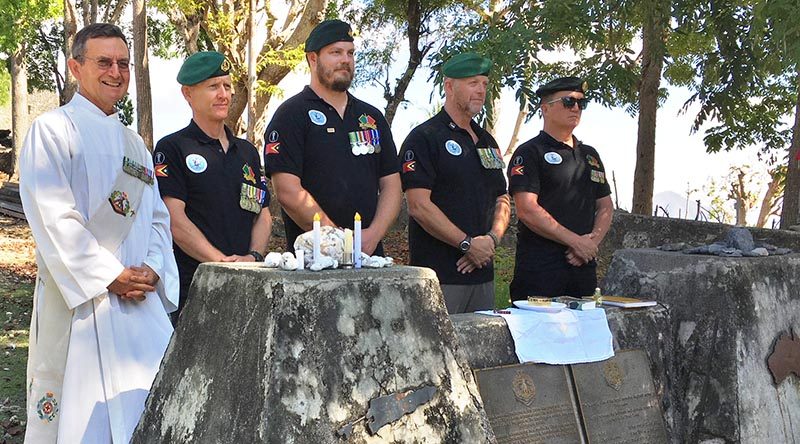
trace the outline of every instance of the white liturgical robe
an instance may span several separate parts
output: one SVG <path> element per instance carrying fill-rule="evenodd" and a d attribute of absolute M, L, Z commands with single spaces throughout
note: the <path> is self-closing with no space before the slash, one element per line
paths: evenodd
<path fill-rule="evenodd" d="M 108 116 L 81 95 L 77 93 L 69 104 L 40 116 L 32 125 L 20 154 L 20 192 L 25 212 L 35 240 L 38 271 L 31 325 L 27 380 L 27 422 L 26 443 L 128 443 L 140 417 L 147 396 L 172 332 L 167 314 L 176 308 L 178 296 L 178 279 L 167 210 L 159 196 L 156 183 L 145 183 L 136 214 L 119 214 L 119 218 L 134 217 L 132 224 L 116 223 L 114 219 L 103 219 L 99 225 L 92 217 L 101 206 L 114 204 L 112 193 L 119 175 L 123 175 L 123 158 L 130 152 L 137 153 L 143 167 L 152 172 L 153 164 L 140 137 L 120 123 L 116 114 Z M 157 290 L 141 302 L 125 300 L 105 288 L 126 268 L 146 264 L 159 275 Z M 94 235 L 105 230 L 127 230 L 121 244 L 112 251 Z"/>

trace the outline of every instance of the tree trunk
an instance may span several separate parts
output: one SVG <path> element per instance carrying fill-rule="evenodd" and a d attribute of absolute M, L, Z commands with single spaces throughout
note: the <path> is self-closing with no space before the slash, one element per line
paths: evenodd
<path fill-rule="evenodd" d="M 18 50 L 11 57 L 12 105 L 12 154 L 13 176 L 18 178 L 18 161 L 19 153 L 28 130 L 29 122 L 29 118 L 27 82 L 27 69 L 25 59 L 25 46 L 21 44 Z"/>
<path fill-rule="evenodd" d="M 255 107 L 255 95 L 256 69 L 257 57 L 255 53 L 255 28 L 256 0 L 249 0 L 249 10 L 247 22 L 248 35 L 247 46 L 247 80 L 248 88 L 246 89 L 248 102 L 248 107 L 247 140 L 255 140 L 255 132 L 256 116 Z"/>
<path fill-rule="evenodd" d="M 522 124 L 524 120 L 528 113 L 527 108 L 527 102 L 519 111 L 516 119 L 514 128 L 508 145 L 503 156 L 506 157 L 513 155 L 513 151 L 516 147 L 519 139 L 519 133 Z"/>
<path fill-rule="evenodd" d="M 666 29 L 669 24 L 669 14 L 671 3 L 659 0 L 655 0 L 650 4 L 644 3 L 643 8 L 646 15 L 643 26 L 642 77 L 639 89 L 639 116 L 638 123 L 637 156 L 634 179 L 632 212 L 636 214 L 650 215 L 653 207 L 653 203 L 656 121 L 658 102 L 658 94 L 665 52 L 665 45 Z"/>
<path fill-rule="evenodd" d="M 71 50 L 77 30 L 77 14 L 74 0 L 64 0 L 64 51 L 65 59 L 68 60 L 71 56 Z M 59 100 L 61 106 L 70 101 L 77 89 L 77 84 L 75 80 L 67 67 L 65 65 L 64 86 Z"/>
<path fill-rule="evenodd" d="M 139 133 L 148 149 L 152 151 L 153 143 L 152 105 L 148 50 L 147 31 L 146 0 L 133 0 L 133 34 L 138 37 L 133 39 L 134 53 L 134 70 L 137 96 L 136 105 L 137 128 Z"/>
<path fill-rule="evenodd" d="M 736 213 L 735 226 L 747 226 L 746 216 L 750 206 L 744 181 L 746 174 L 744 170 L 740 169 L 734 182 L 731 186 L 731 197 L 733 197 L 735 201 L 735 209 Z"/>
<path fill-rule="evenodd" d="M 398 80 L 393 92 L 390 92 L 387 78 L 387 85 L 384 97 L 387 101 L 385 112 L 385 117 L 390 127 L 399 106 L 405 99 L 405 93 L 417 69 L 425 56 L 430 49 L 432 45 L 427 45 L 422 48 L 419 47 L 422 23 L 422 14 L 419 0 L 408 0 L 407 15 L 408 26 L 407 30 L 409 46 L 409 57 L 406 69 Z"/>
<path fill-rule="evenodd" d="M 783 205 L 780 226 L 781 229 L 788 229 L 790 226 L 797 225 L 800 220 L 800 93 L 796 99 L 795 118 L 791 145 L 789 150 L 789 154 L 786 183 L 784 194 Z M 800 86 L 800 65 L 798 65 L 796 75 L 796 83 Z"/>
<path fill-rule="evenodd" d="M 779 178 L 773 176 L 770 183 L 768 185 L 763 197 L 760 208 L 758 218 L 756 223 L 756 227 L 763 228 L 765 227 L 768 217 L 772 214 L 775 206 L 775 202 L 777 195 L 777 191 L 779 187 Z"/>

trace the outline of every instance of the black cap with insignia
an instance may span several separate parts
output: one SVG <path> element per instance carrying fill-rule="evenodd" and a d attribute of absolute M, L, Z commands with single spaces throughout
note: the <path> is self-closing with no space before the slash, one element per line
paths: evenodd
<path fill-rule="evenodd" d="M 488 75 L 492 65 L 492 61 L 473 52 L 468 52 L 455 55 L 445 62 L 442 67 L 442 73 L 445 77 L 454 78 L 464 78 L 479 75 Z"/>
<path fill-rule="evenodd" d="M 539 98 L 542 98 L 556 92 L 563 91 L 574 91 L 584 93 L 588 87 L 588 83 L 577 77 L 562 77 L 549 82 L 537 89 L 535 93 Z"/>
<path fill-rule="evenodd" d="M 340 20 L 333 19 L 323 21 L 312 30 L 305 43 L 305 52 L 315 52 L 330 44 L 341 41 L 353 42 L 353 33 L 349 24 Z"/>
<path fill-rule="evenodd" d="M 186 59 L 181 67 L 176 80 L 183 85 L 191 86 L 210 78 L 228 75 L 228 65 L 223 54 L 215 51 L 204 51 L 193 54 Z"/>

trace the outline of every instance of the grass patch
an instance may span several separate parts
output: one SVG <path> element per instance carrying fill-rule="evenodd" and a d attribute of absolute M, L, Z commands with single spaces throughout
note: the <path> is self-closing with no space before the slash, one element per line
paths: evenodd
<path fill-rule="evenodd" d="M 513 277 L 515 254 L 514 249 L 505 247 L 498 246 L 495 252 L 494 263 L 494 269 L 495 275 L 494 279 L 495 293 L 495 308 L 505 308 L 511 305 L 509 290 L 509 285 Z"/>
<path fill-rule="evenodd" d="M 33 283 L 18 283 L 8 279 L 1 279 L 0 284 L 0 318 L 3 323 L 3 327 L 0 331 L 0 403 L 0 429 L 4 432 L 0 442 L 11 443 L 22 443 L 24 435 L 26 391 L 26 370 L 29 340 L 28 332 L 32 305 Z"/>

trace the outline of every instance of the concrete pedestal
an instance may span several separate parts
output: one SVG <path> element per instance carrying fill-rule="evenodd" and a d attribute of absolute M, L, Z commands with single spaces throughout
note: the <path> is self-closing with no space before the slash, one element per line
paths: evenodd
<path fill-rule="evenodd" d="M 425 268 L 399 267 L 377 270 L 353 270 L 286 272 L 244 265 L 203 264 L 199 269 L 190 292 L 190 299 L 166 353 L 132 443 L 210 443 L 477 443 L 495 442 L 469 367 L 457 350 L 457 340 L 443 304 L 435 273 Z M 432 398 L 412 411 L 371 434 L 366 425 L 371 399 L 421 389 L 430 386 L 436 388 Z M 350 423 L 353 427 L 349 437 L 337 437 L 337 432 Z"/>
<path fill-rule="evenodd" d="M 800 442 L 800 379 L 791 375 L 776 387 L 767 366 L 767 359 L 773 351 L 773 345 L 781 333 L 800 332 L 800 255 L 759 258 L 723 258 L 640 249 L 617 251 L 605 279 L 605 293 L 659 300 L 670 308 L 670 328 L 660 333 L 660 342 L 672 351 L 665 353 L 669 389 L 673 394 L 673 442 L 704 442 L 781 443 Z"/>

